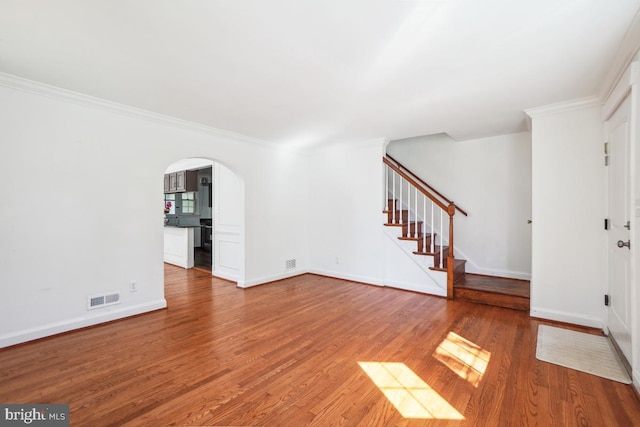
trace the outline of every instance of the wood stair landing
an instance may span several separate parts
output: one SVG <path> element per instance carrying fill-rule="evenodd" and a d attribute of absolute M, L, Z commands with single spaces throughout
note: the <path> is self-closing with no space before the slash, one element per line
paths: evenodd
<path fill-rule="evenodd" d="M 498 277 L 480 275 L 467 273 L 455 282 L 454 287 L 454 300 L 461 300 L 525 311 L 529 312 L 530 306 L 530 281 Z"/>

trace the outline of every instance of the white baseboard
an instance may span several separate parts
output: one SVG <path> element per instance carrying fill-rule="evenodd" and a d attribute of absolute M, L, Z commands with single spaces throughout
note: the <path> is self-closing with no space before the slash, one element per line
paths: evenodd
<path fill-rule="evenodd" d="M 466 273 L 483 275 L 488 276 L 492 276 L 515 279 L 520 280 L 531 280 L 531 273 L 514 271 L 509 270 L 491 269 L 487 269 L 479 267 L 476 265 L 471 263 L 467 260 L 466 268 L 465 271 Z"/>
<path fill-rule="evenodd" d="M 633 370 L 632 377 L 633 385 L 638 393 L 639 395 L 640 393 L 640 374 L 638 370 Z"/>
<path fill-rule="evenodd" d="M 531 307 L 530 312 L 531 317 L 550 320 L 567 323 L 590 327 L 601 329 L 604 327 L 604 319 L 585 316 L 573 313 L 565 312 L 534 307 Z"/>
<path fill-rule="evenodd" d="M 297 271 L 290 274 L 283 274 L 270 276 L 263 278 L 245 282 L 242 287 L 239 282 L 238 286 L 242 288 L 246 288 L 263 284 L 307 273 L 313 274 L 370 285 L 379 286 L 385 286 L 405 290 L 413 291 L 426 294 L 440 296 L 446 296 L 446 289 L 442 289 L 436 286 L 424 287 L 426 286 L 417 286 L 412 283 L 404 283 L 396 281 L 392 283 L 385 283 L 382 279 L 365 276 L 357 275 L 334 271 L 319 269 L 312 269 L 305 271 Z"/>
<path fill-rule="evenodd" d="M 478 265 L 466 255 L 460 251 L 456 249 L 456 257 L 466 260 L 465 271 L 467 273 L 500 277 L 523 280 L 531 280 L 531 271 L 526 272 L 520 271 L 508 270 L 497 268 L 492 268 Z"/>
<path fill-rule="evenodd" d="M 295 270 L 288 272 L 263 277 L 246 281 L 237 281 L 237 286 L 241 288 L 246 288 L 261 285 L 280 280 L 304 274 L 316 274 L 331 277 L 333 278 L 347 280 L 371 285 L 384 286 L 379 279 L 356 275 L 347 274 L 340 272 L 318 269 L 313 269 L 311 270 Z M 218 276 L 220 275 L 216 274 L 214 275 Z"/>
<path fill-rule="evenodd" d="M 372 285 L 383 286 L 380 279 L 357 275 L 347 274 L 340 272 L 318 269 L 314 269 L 310 270 L 297 270 L 250 280 L 243 282 L 238 281 L 238 287 L 245 288 L 264 284 L 304 274 L 316 274 L 331 277 L 333 278 L 347 280 Z"/>
<path fill-rule="evenodd" d="M 237 274 L 230 274 L 219 270 L 217 271 L 212 272 L 212 276 L 233 282 L 239 283 Z"/>
<path fill-rule="evenodd" d="M 421 285 L 419 286 L 414 283 L 402 282 L 395 281 L 388 283 L 385 282 L 385 286 L 397 289 L 404 290 L 421 293 L 429 295 L 441 296 L 446 297 L 447 290 L 439 287 L 435 285 Z"/>
<path fill-rule="evenodd" d="M 381 286 L 385 286 L 379 278 L 375 278 L 364 276 L 356 275 L 340 272 L 325 270 L 317 269 L 313 269 L 308 271 L 309 273 L 314 274 L 345 280 L 366 284 L 370 285 Z"/>
<path fill-rule="evenodd" d="M 0 348 L 6 347 L 42 338 L 78 329 L 128 317 L 168 307 L 167 306 L 166 299 L 161 299 L 141 304 L 111 310 L 107 312 L 88 315 L 74 318 L 42 326 L 0 335 Z"/>
<path fill-rule="evenodd" d="M 241 288 L 246 288 L 260 285 L 284 279 L 296 276 L 307 273 L 307 270 L 292 270 L 285 272 L 281 273 L 250 280 L 242 281 L 237 281 L 237 286 Z M 218 276 L 218 273 L 213 273 L 217 276 Z"/>

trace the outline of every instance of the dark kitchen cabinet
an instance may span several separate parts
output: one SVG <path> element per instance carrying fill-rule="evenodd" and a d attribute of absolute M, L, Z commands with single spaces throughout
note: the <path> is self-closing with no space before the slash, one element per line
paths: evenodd
<path fill-rule="evenodd" d="M 198 171 L 190 171 L 181 171 L 165 174 L 164 179 L 164 189 L 165 193 L 186 192 L 193 192 L 198 190 Z"/>

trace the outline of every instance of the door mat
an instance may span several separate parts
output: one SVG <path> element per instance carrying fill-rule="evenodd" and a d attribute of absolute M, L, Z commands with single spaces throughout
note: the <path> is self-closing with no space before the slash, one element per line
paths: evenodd
<path fill-rule="evenodd" d="M 608 338 L 570 330 L 543 325 L 539 325 L 538 332 L 536 354 L 536 359 L 555 364 L 626 384 L 630 384 L 632 381 Z"/>

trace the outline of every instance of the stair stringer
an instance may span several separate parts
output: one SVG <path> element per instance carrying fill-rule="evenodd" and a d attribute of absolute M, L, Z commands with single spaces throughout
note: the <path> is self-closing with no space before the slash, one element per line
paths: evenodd
<path fill-rule="evenodd" d="M 386 238 L 384 239 L 385 265 L 383 280 L 383 285 L 422 293 L 447 297 L 447 273 L 442 271 L 436 271 L 428 269 L 433 265 L 433 257 L 426 255 L 416 255 L 412 252 L 416 249 L 416 241 L 406 241 L 397 239 L 401 236 L 401 227 L 393 227 L 383 226 Z"/>

